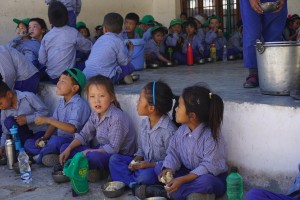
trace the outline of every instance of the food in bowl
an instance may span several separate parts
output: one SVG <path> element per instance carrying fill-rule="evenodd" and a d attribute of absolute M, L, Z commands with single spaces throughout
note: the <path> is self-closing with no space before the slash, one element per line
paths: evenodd
<path fill-rule="evenodd" d="M 278 7 L 278 2 L 263 2 L 265 3 L 261 3 L 260 5 L 263 11 L 266 12 L 271 12 L 275 11 Z"/>

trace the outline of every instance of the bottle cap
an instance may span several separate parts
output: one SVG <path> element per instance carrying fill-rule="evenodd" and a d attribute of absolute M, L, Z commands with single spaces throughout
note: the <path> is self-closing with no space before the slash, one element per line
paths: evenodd
<path fill-rule="evenodd" d="M 15 134 L 18 133 L 18 126 L 17 125 L 13 125 L 11 129 L 10 130 L 11 134 Z"/>
<path fill-rule="evenodd" d="M 231 168 L 231 172 L 238 172 L 238 168 L 234 166 L 232 167 Z"/>
<path fill-rule="evenodd" d="M 24 151 L 24 149 L 25 148 L 21 147 L 19 149 L 20 152 Z"/>

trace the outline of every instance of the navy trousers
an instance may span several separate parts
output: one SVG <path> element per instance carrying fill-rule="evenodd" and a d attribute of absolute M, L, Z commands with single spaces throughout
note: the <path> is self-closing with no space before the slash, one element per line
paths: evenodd
<path fill-rule="evenodd" d="M 296 200 L 296 198 L 293 198 L 286 195 L 274 193 L 266 190 L 258 189 L 253 189 L 249 191 L 246 196 L 246 200 Z"/>

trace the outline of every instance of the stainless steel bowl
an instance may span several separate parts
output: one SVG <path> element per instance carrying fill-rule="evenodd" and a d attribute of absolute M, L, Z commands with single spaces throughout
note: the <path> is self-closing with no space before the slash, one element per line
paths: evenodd
<path fill-rule="evenodd" d="M 278 2 L 263 2 L 265 3 L 261 3 L 260 5 L 263 11 L 266 12 L 271 12 L 275 11 L 278 7 Z"/>
<path fill-rule="evenodd" d="M 64 171 L 55 171 L 57 172 L 53 172 L 52 175 L 53 180 L 57 183 L 65 183 L 70 181 L 70 179 L 62 172 Z"/>
<path fill-rule="evenodd" d="M 210 57 L 206 59 L 208 63 L 209 62 L 212 62 L 213 61 L 212 58 L 211 59 Z"/>
<path fill-rule="evenodd" d="M 123 182 L 117 181 L 111 181 L 113 182 L 108 182 L 101 186 L 101 189 L 104 195 L 109 198 L 115 198 L 121 196 L 125 191 L 125 184 Z"/>
<path fill-rule="evenodd" d="M 230 55 L 228 58 L 228 60 L 234 60 L 235 58 L 235 56 L 234 55 Z"/>
<path fill-rule="evenodd" d="M 160 66 L 158 64 L 154 63 L 150 64 L 147 66 L 150 68 L 158 68 Z"/>
<path fill-rule="evenodd" d="M 13 164 L 13 168 L 15 172 L 15 173 L 20 174 L 19 163 L 20 162 L 17 162 Z M 29 164 L 32 169 L 32 163 L 33 162 L 29 161 Z"/>
<path fill-rule="evenodd" d="M 173 63 L 169 62 L 165 64 L 167 65 L 165 66 L 171 67 L 169 66 L 173 66 Z"/>
<path fill-rule="evenodd" d="M 140 75 L 138 74 L 133 74 L 131 75 L 134 82 L 135 81 L 136 81 L 140 79 Z"/>
<path fill-rule="evenodd" d="M 164 197 L 150 197 L 145 199 L 143 200 L 168 200 Z"/>
<path fill-rule="evenodd" d="M 199 59 L 198 62 L 198 64 L 205 64 L 205 59 L 203 58 L 204 59 Z"/>

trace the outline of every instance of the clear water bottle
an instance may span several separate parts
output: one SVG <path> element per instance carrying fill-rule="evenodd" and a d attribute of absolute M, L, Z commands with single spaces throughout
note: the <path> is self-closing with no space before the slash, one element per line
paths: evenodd
<path fill-rule="evenodd" d="M 24 152 L 24 148 L 20 148 L 19 151 L 18 159 L 19 163 L 19 166 L 21 178 L 24 183 L 30 183 L 32 181 L 31 170 L 29 163 L 29 158 L 25 151 Z"/>
<path fill-rule="evenodd" d="M 227 51 L 227 47 L 228 46 L 224 45 L 223 50 L 223 61 L 226 62 L 227 60 L 227 53 L 228 55 Z"/>
<path fill-rule="evenodd" d="M 227 186 L 227 199 L 230 200 L 242 200 L 243 194 L 243 180 L 241 176 L 238 172 L 238 171 L 237 167 L 232 167 L 231 169 L 231 173 L 227 176 L 226 180 Z"/>

